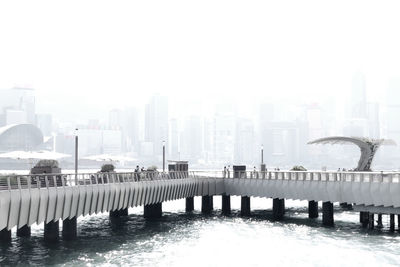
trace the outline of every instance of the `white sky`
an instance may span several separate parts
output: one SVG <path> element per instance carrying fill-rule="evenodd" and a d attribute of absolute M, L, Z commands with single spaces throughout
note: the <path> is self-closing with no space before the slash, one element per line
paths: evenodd
<path fill-rule="evenodd" d="M 63 110 L 93 106 L 109 108 L 147 102 L 148 96 L 158 92 L 183 102 L 189 99 L 201 98 L 204 102 L 235 98 L 251 104 L 256 99 L 280 99 L 287 96 L 315 101 L 343 94 L 351 88 L 351 77 L 359 69 L 366 74 L 369 99 L 381 99 L 388 77 L 400 75 L 400 1 L 220 1 L 216 0 L 194 1 L 31 1 L 1 0 L 0 5 L 0 88 L 8 88 L 17 85 L 28 85 L 37 89 L 38 104 L 48 112 L 58 109 Z"/>

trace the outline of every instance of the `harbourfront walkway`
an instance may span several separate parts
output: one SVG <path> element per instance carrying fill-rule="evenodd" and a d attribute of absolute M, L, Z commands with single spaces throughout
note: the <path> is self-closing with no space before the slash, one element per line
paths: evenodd
<path fill-rule="evenodd" d="M 355 210 L 360 212 L 360 222 L 365 226 L 374 227 L 374 214 L 390 214 L 391 225 L 394 231 L 394 214 L 400 215 L 400 173 L 368 172 L 326 172 L 316 171 L 294 172 L 288 171 L 248 172 L 222 172 L 218 171 L 198 172 L 185 172 L 154 173 L 109 173 L 24 175 L 0 176 L 0 240 L 7 240 L 11 239 L 11 229 L 16 227 L 18 236 L 30 236 L 30 225 L 45 223 L 45 240 L 57 240 L 59 235 L 59 221 L 63 223 L 63 238 L 68 239 L 76 237 L 76 218 L 102 212 L 110 212 L 111 218 L 127 215 L 129 207 L 144 206 L 144 215 L 147 219 L 160 217 L 162 213 L 162 202 L 185 198 L 187 212 L 194 210 L 193 197 L 202 196 L 202 213 L 209 213 L 213 209 L 213 195 L 222 195 L 222 214 L 230 214 L 230 195 L 241 196 L 241 215 L 251 215 L 250 197 L 264 197 L 273 199 L 273 213 L 275 219 L 282 220 L 285 213 L 285 199 L 302 200 L 309 200 L 309 218 L 318 218 L 318 202 L 322 202 L 323 224 L 327 226 L 334 226 L 333 202 L 353 204 Z"/>

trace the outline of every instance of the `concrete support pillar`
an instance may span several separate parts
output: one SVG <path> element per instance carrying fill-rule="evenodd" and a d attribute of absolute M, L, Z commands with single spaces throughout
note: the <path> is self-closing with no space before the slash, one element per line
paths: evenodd
<path fill-rule="evenodd" d="M 368 225 L 368 229 L 372 229 L 370 230 L 374 229 L 374 215 L 373 213 L 369 213 Z"/>
<path fill-rule="evenodd" d="M 77 219 L 78 218 L 74 217 L 71 219 L 67 219 L 63 220 L 62 235 L 63 239 L 66 240 L 72 240 L 76 238 L 77 236 Z"/>
<path fill-rule="evenodd" d="M 147 219 L 152 219 L 161 218 L 162 216 L 162 203 L 157 203 L 155 204 L 145 205 L 144 208 L 144 217 Z"/>
<path fill-rule="evenodd" d="M 395 231 L 395 216 L 394 214 L 390 214 L 390 231 L 393 232 Z"/>
<path fill-rule="evenodd" d="M 128 208 L 123 209 L 119 210 L 120 216 L 128 216 Z"/>
<path fill-rule="evenodd" d="M 383 228 L 382 218 L 382 214 L 378 214 L 377 227 L 378 228 Z"/>
<path fill-rule="evenodd" d="M 231 214 L 231 205 L 230 196 L 228 195 L 223 194 L 222 197 L 222 214 L 227 215 Z"/>
<path fill-rule="evenodd" d="M 363 228 L 367 228 L 369 224 L 369 212 L 360 212 L 360 223 L 361 223 Z"/>
<path fill-rule="evenodd" d="M 0 242 L 3 243 L 10 242 L 11 240 L 11 230 L 7 230 L 7 228 L 4 228 L 4 229 L 0 231 Z"/>
<path fill-rule="evenodd" d="M 334 214 L 333 203 L 329 202 L 323 202 L 323 207 L 322 205 L 323 210 L 323 214 L 322 221 L 324 226 L 333 226 L 334 224 Z"/>
<path fill-rule="evenodd" d="M 18 229 L 17 230 L 17 236 L 20 237 L 30 237 L 31 235 L 31 228 L 29 226 L 25 225 L 24 226 Z"/>
<path fill-rule="evenodd" d="M 115 211 L 110 211 L 109 213 L 109 217 L 112 218 L 116 218 L 120 217 L 120 211 L 118 210 L 113 210 Z"/>
<path fill-rule="evenodd" d="M 213 196 L 202 196 L 202 205 L 201 209 L 202 213 L 206 214 L 210 214 L 212 212 L 213 208 Z"/>
<path fill-rule="evenodd" d="M 308 204 L 308 210 L 309 218 L 318 218 L 319 214 L 318 213 L 318 202 L 316 201 L 309 201 Z"/>
<path fill-rule="evenodd" d="M 345 210 L 352 210 L 353 208 L 352 204 L 351 204 L 344 202 L 342 203 L 340 203 L 340 207 Z"/>
<path fill-rule="evenodd" d="M 398 229 L 400 232 L 400 214 L 396 216 L 398 217 Z"/>
<path fill-rule="evenodd" d="M 274 220 L 282 220 L 285 212 L 285 204 L 284 199 L 273 198 L 273 216 Z"/>
<path fill-rule="evenodd" d="M 53 222 L 55 221 L 52 221 L 44 225 L 44 240 L 50 242 L 58 241 L 59 239 L 59 221 Z"/>
<path fill-rule="evenodd" d="M 194 211 L 194 197 L 187 197 L 186 200 L 186 212 L 190 212 Z"/>
<path fill-rule="evenodd" d="M 242 196 L 241 199 L 241 215 L 244 216 L 250 216 L 251 211 L 250 204 L 250 197 L 248 196 Z"/>

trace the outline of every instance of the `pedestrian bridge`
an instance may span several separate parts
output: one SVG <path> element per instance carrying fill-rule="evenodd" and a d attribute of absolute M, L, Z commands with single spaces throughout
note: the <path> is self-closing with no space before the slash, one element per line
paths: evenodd
<path fill-rule="evenodd" d="M 212 209 L 212 195 L 223 195 L 223 211 L 230 207 L 230 195 L 242 196 L 242 211 L 247 208 L 250 213 L 250 197 L 274 198 L 274 211 L 284 214 L 284 199 L 305 200 L 314 202 L 323 201 L 324 205 L 336 202 L 354 204 L 357 211 L 366 212 L 374 210 L 375 213 L 400 214 L 400 172 L 365 172 L 287 171 L 245 172 L 189 171 L 191 172 L 147 173 L 107 173 L 71 174 L 17 175 L 0 176 L 0 230 L 8 236 L 12 228 L 25 229 L 33 224 L 44 224 L 50 232 L 55 222 L 58 234 L 58 221 L 75 220 L 75 232 L 76 230 L 76 217 L 105 212 L 110 212 L 110 216 L 118 216 L 127 213 L 127 207 L 145 206 L 145 216 L 151 217 L 161 213 L 161 202 L 186 198 L 187 211 L 193 210 L 193 196 L 203 196 L 202 207 L 203 212 Z M 333 207 L 327 206 L 327 213 L 331 212 L 333 225 Z"/>

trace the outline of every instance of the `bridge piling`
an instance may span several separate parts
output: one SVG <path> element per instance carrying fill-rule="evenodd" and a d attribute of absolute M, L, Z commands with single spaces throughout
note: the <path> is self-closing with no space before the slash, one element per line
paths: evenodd
<path fill-rule="evenodd" d="M 44 240 L 48 242 L 54 242 L 59 240 L 59 221 L 53 222 L 55 221 L 52 221 L 44 225 Z"/>
<path fill-rule="evenodd" d="M 360 223 L 361 223 L 363 228 L 367 228 L 369 223 L 369 212 L 360 212 Z"/>
<path fill-rule="evenodd" d="M 202 205 L 201 209 L 202 213 L 206 214 L 210 214 L 212 212 L 213 208 L 213 196 L 202 196 Z"/>
<path fill-rule="evenodd" d="M 128 208 L 123 209 L 119 210 L 120 216 L 128 216 Z"/>
<path fill-rule="evenodd" d="M 382 218 L 382 214 L 378 214 L 377 227 L 378 228 L 383 228 Z"/>
<path fill-rule="evenodd" d="M 318 202 L 313 200 L 308 202 L 308 214 L 310 219 L 317 218 L 318 218 L 319 214 L 318 213 Z"/>
<path fill-rule="evenodd" d="M 25 225 L 24 226 L 18 229 L 17 230 L 17 236 L 20 237 L 30 237 L 31 235 L 31 228 L 29 226 Z"/>
<path fill-rule="evenodd" d="M 7 228 L 4 228 L 4 229 L 0 231 L 0 241 L 5 243 L 6 242 L 10 242 L 11 240 L 11 230 L 7 230 Z"/>
<path fill-rule="evenodd" d="M 241 199 L 241 215 L 244 216 L 250 216 L 251 212 L 250 201 L 250 197 L 248 196 L 242 196 Z"/>
<path fill-rule="evenodd" d="M 390 214 L 390 231 L 393 232 L 395 231 L 395 216 L 394 214 Z"/>
<path fill-rule="evenodd" d="M 155 203 L 157 204 L 153 204 L 145 205 L 144 208 L 144 218 L 149 219 L 154 219 L 161 218 L 162 216 L 162 203 Z"/>
<path fill-rule="evenodd" d="M 186 212 L 190 212 L 194 211 L 194 197 L 187 197 L 186 200 L 186 209 L 185 207 Z"/>
<path fill-rule="evenodd" d="M 284 199 L 274 198 L 273 201 L 273 218 L 278 221 L 283 219 L 285 211 L 285 201 Z"/>
<path fill-rule="evenodd" d="M 399 232 L 400 230 L 400 214 L 397 215 L 398 227 Z"/>
<path fill-rule="evenodd" d="M 62 236 L 64 240 L 72 240 L 76 238 L 77 236 L 77 219 L 78 218 L 74 217 L 71 219 L 66 218 L 68 219 L 63 220 L 62 232 Z"/>
<path fill-rule="evenodd" d="M 109 213 L 109 217 L 112 218 L 117 218 L 121 216 L 119 215 L 121 215 L 119 210 L 113 210 L 115 211 L 110 211 Z"/>
<path fill-rule="evenodd" d="M 334 226 L 334 214 L 333 203 L 331 202 L 323 202 L 323 207 L 322 205 L 323 211 L 322 222 L 324 226 Z"/>
<path fill-rule="evenodd" d="M 222 213 L 223 215 L 227 215 L 231 214 L 231 206 L 230 195 L 223 194 L 222 197 Z"/>
<path fill-rule="evenodd" d="M 368 229 L 373 230 L 374 228 L 374 215 L 373 213 L 369 213 L 368 224 Z"/>

